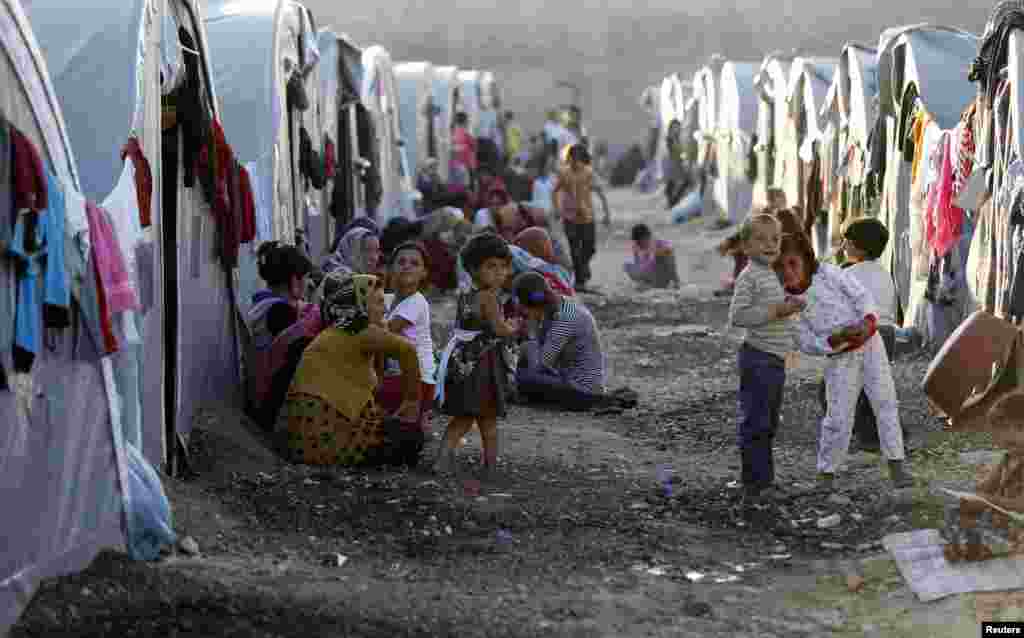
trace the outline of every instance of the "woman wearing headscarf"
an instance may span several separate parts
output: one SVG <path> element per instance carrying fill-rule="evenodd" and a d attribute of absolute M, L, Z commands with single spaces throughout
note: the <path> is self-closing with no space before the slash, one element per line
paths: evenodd
<path fill-rule="evenodd" d="M 531 322 L 530 334 L 520 353 L 520 367 L 516 375 L 516 386 L 519 396 L 528 401 L 556 403 L 569 410 L 585 410 L 602 403 L 605 398 L 605 358 L 596 322 L 590 312 L 577 302 L 554 292 L 540 273 L 529 272 L 516 276 L 512 284 L 516 300 Z"/>
<path fill-rule="evenodd" d="M 379 234 L 361 226 L 356 226 L 343 235 L 337 243 L 333 252 L 324 259 L 321 268 L 324 274 L 375 274 L 379 268 L 381 252 Z"/>
<path fill-rule="evenodd" d="M 375 365 L 383 358 L 398 359 L 401 371 L 403 400 L 396 416 L 405 421 L 417 421 L 419 409 L 420 381 L 419 362 L 415 347 L 405 339 L 389 332 L 384 324 L 385 306 L 382 282 L 373 275 L 331 273 L 326 276 L 321 287 L 321 317 L 325 328 L 303 352 L 277 423 L 277 432 L 287 435 L 287 448 L 294 461 L 312 465 L 347 465 L 376 464 L 393 461 L 389 439 L 374 398 L 378 382 Z"/>
<path fill-rule="evenodd" d="M 514 269 L 519 273 L 529 270 L 535 270 L 543 276 L 554 292 L 564 296 L 575 297 L 574 280 L 571 270 L 557 256 L 554 242 L 546 229 L 535 226 L 523 230 L 517 234 L 514 240 L 514 247 L 526 252 L 525 263 L 516 268 L 519 255 L 517 251 L 513 250 Z"/>

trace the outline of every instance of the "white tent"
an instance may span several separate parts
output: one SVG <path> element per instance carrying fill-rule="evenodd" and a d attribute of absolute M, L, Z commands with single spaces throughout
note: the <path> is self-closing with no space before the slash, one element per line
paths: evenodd
<path fill-rule="evenodd" d="M 708 64 L 697 71 L 693 79 L 694 93 L 697 103 L 698 130 L 696 134 L 699 141 L 698 160 L 710 174 L 706 173 L 707 180 L 703 197 L 704 213 L 709 216 L 713 212 L 720 214 L 726 212 L 718 206 L 719 202 L 715 196 L 718 178 L 714 173 L 718 168 L 719 160 L 717 150 L 717 125 L 721 70 L 726 61 L 722 56 L 715 55 Z"/>
<path fill-rule="evenodd" d="M 409 62 L 396 65 L 394 71 L 398 91 L 399 105 L 400 132 L 409 164 L 410 173 L 414 176 L 428 158 L 436 157 L 437 143 L 435 135 L 435 124 L 433 95 L 434 67 L 430 62 Z"/>
<path fill-rule="evenodd" d="M 819 121 L 819 116 L 839 59 L 798 57 L 792 62 L 787 93 L 788 106 L 786 110 L 787 116 L 777 151 L 776 160 L 781 166 L 779 187 L 784 190 L 789 204 L 804 207 L 808 164 L 813 160 L 815 143 L 822 137 L 823 127 Z"/>
<path fill-rule="evenodd" d="M 944 26 L 914 25 L 886 30 L 880 37 L 878 49 L 879 106 L 886 119 L 887 145 L 886 171 L 880 215 L 890 231 L 890 241 L 883 259 L 893 273 L 904 310 L 904 325 L 914 325 L 928 337 L 924 292 L 927 286 L 928 266 L 926 259 L 914 258 L 914 246 L 921 244 L 924 233 L 921 209 L 911 201 L 910 163 L 904 159 L 905 139 L 909 120 L 917 97 L 941 129 L 951 129 L 956 126 L 964 109 L 975 95 L 976 89 L 966 78 L 967 69 L 978 52 L 978 38 L 970 33 Z"/>
<path fill-rule="evenodd" d="M 758 158 L 758 173 L 754 188 L 753 201 L 754 205 L 763 205 L 767 203 L 767 189 L 779 187 L 781 180 L 781 163 L 779 159 L 779 150 L 787 117 L 786 99 L 788 95 L 790 70 L 795 54 L 786 54 L 774 51 L 765 57 L 754 80 L 755 91 L 758 101 L 758 122 L 757 126 L 758 140 L 756 151 Z"/>
<path fill-rule="evenodd" d="M 716 184 L 715 197 L 717 201 L 717 208 L 725 214 L 730 222 L 735 223 L 742 221 L 750 210 L 753 199 L 753 184 L 748 177 L 747 163 L 756 130 L 758 106 L 757 96 L 754 89 L 754 78 L 759 67 L 754 63 L 728 61 L 723 65 L 720 78 L 718 113 L 716 124 L 718 142 L 719 178 Z"/>
<path fill-rule="evenodd" d="M 401 149 L 398 96 L 390 54 L 382 46 L 374 45 L 365 49 L 362 54 L 363 76 L 361 86 L 361 100 L 374 116 L 379 162 L 383 191 L 381 204 L 384 214 L 377 213 L 378 221 L 385 222 L 396 216 L 413 217 L 413 188 L 410 173 Z"/>
<path fill-rule="evenodd" d="M 823 129 L 818 151 L 822 165 L 822 177 L 823 207 L 827 214 L 825 221 L 815 227 L 817 246 L 820 254 L 830 254 L 838 249 L 841 238 L 841 231 L 847 212 L 842 207 L 842 190 L 863 186 L 864 171 L 846 175 L 837 180 L 836 173 L 845 158 L 852 152 L 865 156 L 867 152 L 869 135 L 877 119 L 878 99 L 877 51 L 873 47 L 856 43 L 848 43 L 843 48 L 837 69 L 821 110 L 819 120 Z"/>
<path fill-rule="evenodd" d="M 459 70 L 457 76 L 459 84 L 459 110 L 466 113 L 469 121 L 469 130 L 474 136 L 478 135 L 483 105 L 481 97 L 481 72 L 477 70 Z"/>
<path fill-rule="evenodd" d="M 309 134 L 315 151 L 322 152 L 322 139 L 316 106 L 319 92 L 317 73 L 310 71 L 302 80 L 310 106 L 304 113 L 288 101 L 286 87 L 290 79 L 317 64 L 316 31 L 309 11 L 292 0 L 253 0 L 242 4 L 229 0 L 210 1 L 206 23 L 210 39 L 212 67 L 221 100 L 226 139 L 249 172 L 256 192 L 257 218 L 257 240 L 240 252 L 236 298 L 244 316 L 251 304 L 252 295 L 263 285 L 256 272 L 255 253 L 260 243 L 273 239 L 291 244 L 304 243 L 306 227 L 311 209 L 322 198 L 299 172 L 300 132 L 303 127 Z"/>
<path fill-rule="evenodd" d="M 38 356 L 30 374 L 37 392 L 28 411 L 8 393 L 0 394 L 0 422 L 10 425 L 0 437 L 0 484 L 7 486 L 5 510 L 28 515 L 21 525 L 7 525 L 0 588 L 3 630 L 16 619 L 41 579 L 84 568 L 100 548 L 124 544 L 123 523 L 130 503 L 125 492 L 127 442 L 138 448 L 157 466 L 167 457 L 178 433 L 188 433 L 195 411 L 206 401 L 215 401 L 238 386 L 237 358 L 227 272 L 208 256 L 215 252 L 213 226 L 197 192 L 168 192 L 162 180 L 174 167 L 166 165 L 161 124 L 161 76 L 195 79 L 205 108 L 216 105 L 206 61 L 206 44 L 198 4 L 190 0 L 110 0 L 70 6 L 65 1 L 33 0 L 27 17 L 15 0 L 0 0 L 0 40 L 6 53 L 0 102 L 14 124 L 35 142 L 47 163 L 64 184 L 65 204 L 80 196 L 103 205 L 110 215 L 119 246 L 135 279 L 141 310 L 115 316 L 116 353 L 107 356 L 97 331 L 96 288 L 87 276 L 73 287 L 73 327 Z M 122 164 L 119 150 L 129 139 L 137 140 L 153 176 L 150 211 L 141 211 L 131 161 Z M 64 226 L 64 254 L 70 263 L 85 263 L 87 236 Z M 190 55 L 199 55 L 192 77 L 184 61 L 179 32 L 190 40 Z M 163 206 L 174 194 L 175 210 Z M 83 147 L 72 159 L 71 144 Z"/>
<path fill-rule="evenodd" d="M 451 134 L 454 116 L 458 104 L 459 90 L 457 79 L 458 68 L 454 66 L 440 66 L 435 68 L 432 91 L 435 108 L 435 120 L 434 129 L 438 142 L 438 149 L 439 171 L 443 181 L 447 182 L 450 176 L 451 140 Z"/>

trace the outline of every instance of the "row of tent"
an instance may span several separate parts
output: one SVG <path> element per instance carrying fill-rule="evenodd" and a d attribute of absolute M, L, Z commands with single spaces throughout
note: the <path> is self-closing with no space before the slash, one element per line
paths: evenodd
<path fill-rule="evenodd" d="M 415 214 L 414 171 L 432 157 L 446 179 L 454 114 L 466 111 L 474 128 L 494 120 L 502 98 L 494 73 L 421 62 L 394 64 L 383 46 L 360 47 L 348 37 L 317 26 L 313 14 L 296 0 L 92 0 L 73 4 L 56 0 L 0 0 L 0 118 L 34 144 L 46 168 L 64 187 L 92 202 L 109 201 L 120 192 L 126 167 L 120 150 L 130 139 L 138 141 L 152 177 L 150 224 L 137 229 L 130 261 L 135 262 L 140 296 L 150 299 L 133 317 L 139 338 L 124 340 L 114 355 L 89 346 L 80 319 L 38 353 L 29 375 L 13 375 L 8 352 L 0 359 L 11 382 L 0 393 L 0 507 L 8 514 L 0 547 L 0 636 L 9 632 L 42 579 L 83 568 L 101 548 L 124 546 L 132 495 L 127 490 L 125 445 L 134 444 L 151 464 L 173 471 L 198 411 L 209 404 L 242 405 L 247 331 L 243 319 L 259 284 L 255 263 L 256 246 L 268 239 L 305 245 L 315 261 L 328 251 L 340 222 L 366 214 L 380 222 Z M 187 185 L 200 141 L 187 124 L 202 120 L 220 124 L 229 158 L 248 175 L 255 216 L 254 240 L 237 247 L 237 260 L 225 261 L 222 246 L 226 230 L 201 188 Z M 15 267 L 0 254 L 0 293 L 14 299 Z M 335 169 L 318 182 L 309 158 Z"/>
<path fill-rule="evenodd" d="M 1016 299 L 1017 246 L 1022 180 L 1016 161 L 1024 159 L 1024 34 L 1018 27 L 1024 20 L 1016 3 L 1002 2 L 991 13 L 982 37 L 949 26 L 918 24 L 886 29 L 875 45 L 847 42 L 835 58 L 772 52 L 759 61 L 734 61 L 717 54 L 689 78 L 674 73 L 644 91 L 640 100 L 652 116 L 652 138 L 658 138 L 653 166 L 660 166 L 668 151 L 666 141 L 672 121 L 681 126 L 683 144 L 704 182 L 703 206 L 734 224 L 740 222 L 752 210 L 766 203 L 768 189 L 783 189 L 790 205 L 798 205 L 810 217 L 808 224 L 819 258 L 833 259 L 840 250 L 843 223 L 866 214 L 881 219 L 890 230 L 890 240 L 881 261 L 894 276 L 904 327 L 915 327 L 927 341 L 940 345 L 973 310 L 983 309 L 1013 321 L 1024 315 L 1024 297 Z M 927 165 L 942 159 L 938 140 L 952 141 L 951 159 L 967 162 L 950 201 L 933 204 L 928 196 L 938 195 L 941 167 Z M 953 250 L 931 248 L 933 227 L 950 224 L 956 239 Z M 915 135 L 915 121 L 935 135 Z M 978 73 L 979 59 L 993 71 Z"/>

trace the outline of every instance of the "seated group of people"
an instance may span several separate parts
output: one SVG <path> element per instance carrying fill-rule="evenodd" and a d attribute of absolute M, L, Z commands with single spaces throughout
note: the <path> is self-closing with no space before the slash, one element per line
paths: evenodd
<path fill-rule="evenodd" d="M 460 314 L 463 297 L 478 288 L 480 263 L 461 264 L 473 238 L 491 238 L 509 260 L 498 287 L 508 316 L 530 317 L 509 341 L 521 355 L 511 377 L 518 396 L 528 401 L 554 401 L 570 409 L 587 409 L 600 401 L 604 393 L 604 360 L 593 316 L 574 300 L 573 280 L 541 218 L 496 203 L 491 224 L 473 226 L 458 209 L 441 209 L 418 221 L 396 220 L 381 229 L 364 217 L 346 227 L 318 269 L 299 248 L 268 241 L 258 252 L 258 272 L 268 287 L 255 295 L 246 319 L 251 337 L 246 357 L 249 413 L 296 462 L 319 465 L 391 464 L 416 466 L 426 441 L 428 417 L 445 383 L 432 338 L 428 289 L 454 289 L 456 270 L 468 274 L 469 284 L 460 288 Z"/>

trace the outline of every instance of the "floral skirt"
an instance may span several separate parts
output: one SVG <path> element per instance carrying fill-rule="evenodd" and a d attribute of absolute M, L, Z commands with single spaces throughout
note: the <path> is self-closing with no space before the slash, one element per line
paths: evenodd
<path fill-rule="evenodd" d="M 384 446 L 385 440 L 382 418 L 374 400 L 368 402 L 357 420 L 349 419 L 330 404 L 317 396 L 301 393 L 290 393 L 282 407 L 278 418 L 277 431 L 287 433 L 287 451 L 292 461 L 312 465 L 344 465 L 349 466 L 376 463 L 379 452 Z"/>

